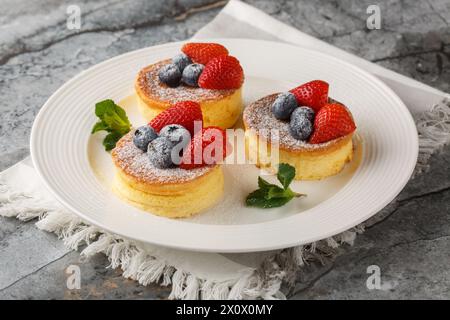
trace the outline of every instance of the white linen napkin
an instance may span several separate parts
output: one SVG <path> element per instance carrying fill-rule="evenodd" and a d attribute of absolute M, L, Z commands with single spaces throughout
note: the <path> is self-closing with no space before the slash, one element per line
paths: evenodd
<path fill-rule="evenodd" d="M 26 220 L 39 218 L 36 226 L 43 230 L 56 233 L 68 247 L 75 250 L 82 245 L 81 255 L 87 257 L 97 253 L 107 254 L 113 268 L 122 268 L 124 277 L 137 280 L 144 285 L 154 282 L 172 286 L 170 298 L 181 299 L 242 299 L 261 298 L 265 299 L 285 297 L 280 288 L 283 283 L 293 283 L 296 272 L 306 261 L 321 260 L 323 254 L 328 254 L 341 243 L 352 244 L 357 233 L 363 230 L 362 225 L 330 238 L 309 245 L 268 252 L 244 254 L 228 254 L 200 253 L 177 250 L 132 241 L 104 232 L 96 227 L 88 225 L 57 203 L 41 183 L 29 158 L 0 173 L 0 215 Z M 429 156 L 450 141 L 450 102 L 444 100 L 446 94 L 416 81 L 371 63 L 332 46 L 303 33 L 276 20 L 255 8 L 236 0 L 231 0 L 214 20 L 201 29 L 194 37 L 198 39 L 219 37 L 248 38 L 282 41 L 328 53 L 362 67 L 380 78 L 400 96 L 415 116 L 420 138 L 420 156 L 416 174 L 426 167 Z M 3 270 L 14 268 L 14 261 L 5 261 L 0 264 Z"/>

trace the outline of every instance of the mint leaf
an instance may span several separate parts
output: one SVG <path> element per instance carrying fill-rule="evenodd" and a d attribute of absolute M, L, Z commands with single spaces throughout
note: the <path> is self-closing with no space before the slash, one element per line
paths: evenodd
<path fill-rule="evenodd" d="M 131 126 L 130 122 L 128 118 L 124 109 L 119 106 L 115 104 L 113 100 L 108 99 L 100 102 L 96 103 L 95 108 L 95 113 L 105 125 L 107 125 L 111 131 L 115 131 L 122 134 L 126 134 L 130 130 Z"/>
<path fill-rule="evenodd" d="M 103 131 L 103 130 L 107 131 L 109 127 L 102 121 L 100 121 L 96 123 L 92 129 L 91 134 L 95 133 L 99 131 Z"/>
<path fill-rule="evenodd" d="M 300 197 L 305 195 L 294 192 L 289 187 L 289 186 L 295 176 L 295 168 L 287 164 L 279 164 L 279 171 L 277 177 L 283 187 L 269 183 L 261 177 L 258 177 L 258 184 L 259 188 L 248 195 L 246 199 L 246 205 L 262 208 L 271 208 L 283 206 L 295 197 Z"/>
<path fill-rule="evenodd" d="M 116 132 L 111 132 L 104 138 L 103 143 L 104 146 L 106 151 L 109 151 L 115 148 L 116 144 L 120 139 L 123 136 Z"/>
<path fill-rule="evenodd" d="M 281 163 L 279 166 L 277 176 L 278 179 L 286 190 L 294 178 L 295 176 L 295 169 L 294 167 L 290 165 L 285 163 Z"/>
<path fill-rule="evenodd" d="M 266 206 L 263 208 L 271 208 L 280 207 L 288 203 L 292 198 L 290 197 L 284 197 L 280 198 L 275 198 L 268 200 Z"/>
<path fill-rule="evenodd" d="M 261 177 L 259 175 L 258 180 L 258 184 L 259 188 L 263 189 L 270 188 L 272 186 L 277 186 L 273 184 L 271 184 L 265 180 Z"/>
<path fill-rule="evenodd" d="M 247 206 L 251 206 L 262 207 L 262 208 L 266 207 L 267 200 L 265 198 L 266 193 L 265 190 L 259 189 L 257 189 L 248 195 L 246 199 L 246 204 Z"/>
<path fill-rule="evenodd" d="M 291 200 L 292 198 L 286 197 L 266 199 L 267 194 L 264 190 L 258 189 L 248 195 L 246 199 L 246 205 L 248 206 L 252 206 L 262 208 L 271 208 L 278 207 L 282 206 Z"/>
<path fill-rule="evenodd" d="M 266 198 L 269 199 L 286 197 L 290 195 L 282 188 L 277 186 L 273 186 L 268 189 L 267 192 Z"/>
<path fill-rule="evenodd" d="M 265 198 L 268 199 L 279 197 L 284 197 L 285 195 L 285 190 L 282 188 L 274 184 L 272 184 L 268 182 L 261 177 L 258 177 L 258 184 L 259 188 L 265 192 Z"/>
<path fill-rule="evenodd" d="M 123 136 L 128 133 L 131 129 L 131 124 L 126 114 L 125 110 L 116 104 L 111 99 L 107 99 L 96 103 L 95 108 L 95 113 L 99 120 L 92 128 L 91 133 L 93 134 L 100 131 L 105 131 L 109 133 L 105 138 L 103 142 L 106 151 L 112 150 L 115 146 L 118 140 Z"/>

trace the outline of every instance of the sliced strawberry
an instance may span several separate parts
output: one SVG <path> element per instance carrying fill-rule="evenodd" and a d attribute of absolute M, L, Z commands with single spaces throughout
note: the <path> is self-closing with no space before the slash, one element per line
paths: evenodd
<path fill-rule="evenodd" d="M 171 124 L 176 124 L 180 125 L 184 127 L 194 136 L 194 121 L 203 121 L 202 112 L 200 106 L 197 102 L 189 101 L 181 101 L 172 106 L 156 116 L 156 117 L 148 123 L 157 133 L 165 126 Z"/>
<path fill-rule="evenodd" d="M 294 94 L 300 106 L 307 106 L 312 108 L 317 113 L 328 101 L 328 93 L 329 85 L 327 82 L 319 80 L 315 80 L 301 85 L 289 91 Z"/>
<path fill-rule="evenodd" d="M 309 140 L 310 143 L 315 144 L 326 142 L 344 136 L 353 132 L 357 128 L 348 110 L 342 105 L 338 103 L 330 103 L 324 105 L 317 113 L 314 120 L 314 130 Z"/>
<path fill-rule="evenodd" d="M 228 50 L 223 46 L 219 44 L 215 43 L 187 43 L 181 48 L 182 52 L 186 54 L 192 60 L 197 63 L 204 64 L 204 65 L 214 58 L 223 55 L 228 55 Z"/>
<path fill-rule="evenodd" d="M 223 160 L 228 155 L 227 151 L 231 151 L 231 146 L 228 145 L 225 131 L 218 127 L 212 126 L 201 129 L 203 130 L 195 134 L 190 143 L 185 150 L 179 167 L 188 170 L 214 164 Z"/>
<path fill-rule="evenodd" d="M 239 62 L 235 57 L 229 56 L 221 56 L 211 60 L 205 67 L 201 75 L 200 75 L 198 83 L 201 88 L 222 90 L 223 89 L 236 89 L 240 88 L 243 82 L 244 76 L 243 70 Z"/>

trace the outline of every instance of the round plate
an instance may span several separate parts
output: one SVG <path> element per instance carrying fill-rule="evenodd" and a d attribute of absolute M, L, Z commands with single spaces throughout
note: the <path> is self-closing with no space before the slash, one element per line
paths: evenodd
<path fill-rule="evenodd" d="M 198 251 L 221 252 L 248 252 L 288 247 L 318 240 L 340 233 L 366 220 L 385 206 L 400 192 L 412 174 L 418 156 L 418 136 L 412 117 L 403 103 L 388 87 L 375 77 L 352 65 L 321 53 L 285 44 L 265 41 L 242 39 L 213 39 L 228 48 L 232 55 L 238 57 L 245 71 L 244 100 L 246 104 L 268 94 L 285 90 L 314 79 L 321 79 L 330 83 L 330 96 L 346 104 L 355 118 L 360 139 L 355 159 L 340 175 L 320 181 L 294 183 L 292 187 L 296 192 L 307 193 L 308 197 L 294 200 L 283 207 L 275 209 L 245 208 L 244 201 L 247 194 L 257 188 L 258 169 L 249 165 L 231 165 L 225 167 L 225 192 L 222 201 L 206 212 L 192 218 L 172 220 L 141 211 L 120 200 L 109 189 L 114 170 L 109 154 L 103 150 L 101 133 L 91 136 L 90 131 L 95 122 L 94 103 L 109 97 L 123 105 L 135 126 L 145 123 L 136 111 L 133 88 L 135 76 L 140 68 L 178 53 L 183 43 L 173 43 L 137 50 L 108 60 L 86 70 L 62 86 L 45 104 L 34 122 L 31 138 L 31 153 L 35 167 L 47 186 L 62 204 L 88 222 L 119 235 L 140 241 L 171 247 Z"/>

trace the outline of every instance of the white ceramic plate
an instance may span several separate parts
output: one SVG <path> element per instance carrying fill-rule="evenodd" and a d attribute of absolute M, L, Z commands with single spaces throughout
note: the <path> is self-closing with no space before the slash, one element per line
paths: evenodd
<path fill-rule="evenodd" d="M 418 137 L 412 117 L 400 99 L 383 83 L 363 70 L 327 55 L 293 46 L 272 42 L 242 39 L 214 39 L 227 47 L 231 54 L 239 58 L 245 71 L 244 99 L 246 104 L 268 94 L 288 89 L 313 79 L 321 79 L 330 83 L 330 96 L 345 103 L 351 110 L 358 126 L 358 134 L 362 141 L 358 146 L 360 154 L 355 161 L 339 175 L 322 181 L 293 183 L 294 190 L 308 194 L 307 198 L 296 200 L 281 208 L 265 210 L 245 207 L 244 200 L 247 194 L 256 188 L 258 170 L 252 166 L 230 166 L 225 168 L 226 181 L 224 198 L 218 205 L 206 212 L 190 219 L 173 220 L 156 216 L 139 210 L 118 199 L 110 190 L 113 167 L 109 155 L 101 146 L 102 135 L 90 135 L 91 126 L 95 123 L 94 103 L 107 98 L 123 102 L 135 127 L 145 122 L 136 111 L 134 97 L 124 99 L 133 94 L 133 81 L 139 69 L 154 62 L 173 56 L 179 52 L 182 43 L 173 43 L 137 50 L 103 62 L 79 74 L 60 88 L 44 105 L 34 123 L 31 138 L 31 153 L 36 169 L 48 187 L 62 204 L 89 222 L 111 232 L 130 238 L 159 245 L 198 251 L 227 252 L 246 252 L 274 249 L 307 243 L 331 236 L 350 228 L 367 219 L 384 207 L 401 191 L 412 173 L 418 154 Z"/>

